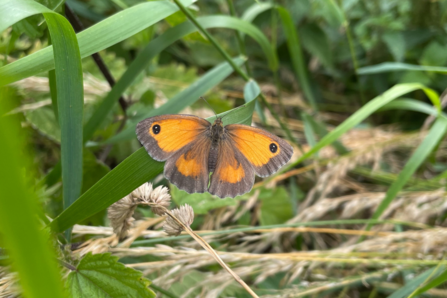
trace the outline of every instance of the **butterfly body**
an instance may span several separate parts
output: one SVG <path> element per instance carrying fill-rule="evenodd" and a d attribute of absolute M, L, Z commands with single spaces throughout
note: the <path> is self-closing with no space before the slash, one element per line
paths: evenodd
<path fill-rule="evenodd" d="M 234 197 L 250 191 L 254 183 L 255 174 L 262 177 L 269 176 L 290 160 L 294 149 L 286 142 L 280 138 L 261 129 L 245 125 L 233 124 L 224 126 L 221 118 L 217 118 L 213 124 L 202 118 L 190 115 L 163 115 L 148 118 L 138 123 L 136 131 L 139 140 L 152 158 L 158 161 L 166 161 L 164 172 L 165 177 L 173 184 L 189 193 L 202 193 L 207 191 L 222 198 L 227 197 Z"/>

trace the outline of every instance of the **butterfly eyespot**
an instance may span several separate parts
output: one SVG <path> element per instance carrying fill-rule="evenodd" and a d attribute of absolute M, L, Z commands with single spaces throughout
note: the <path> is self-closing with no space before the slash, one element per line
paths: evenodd
<path fill-rule="evenodd" d="M 271 143 L 269 147 L 271 152 L 274 153 L 276 153 L 278 149 L 278 147 L 275 143 Z"/>
<path fill-rule="evenodd" d="M 161 128 L 160 125 L 157 124 L 153 126 L 152 129 L 153 133 L 156 134 L 160 133 Z"/>

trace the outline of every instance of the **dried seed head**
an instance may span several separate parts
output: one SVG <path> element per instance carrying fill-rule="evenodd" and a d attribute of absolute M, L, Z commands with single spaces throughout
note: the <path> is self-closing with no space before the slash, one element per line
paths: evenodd
<path fill-rule="evenodd" d="M 192 207 L 186 204 L 185 205 L 180 207 L 179 209 L 175 209 L 171 211 L 174 216 L 185 225 L 188 226 L 193 222 L 194 218 L 194 212 Z M 179 223 L 168 215 L 166 219 L 165 223 L 163 226 L 164 231 L 169 235 L 173 235 L 177 236 L 178 235 L 182 232 L 183 228 Z"/>
<path fill-rule="evenodd" d="M 158 215 L 162 217 L 165 213 L 165 208 L 169 208 L 171 200 L 170 201 L 171 198 L 168 192 L 168 188 L 161 186 L 159 186 L 153 190 L 151 194 L 149 200 L 151 200 L 149 201 L 159 206 L 151 206 L 151 209 L 153 213 Z"/>
<path fill-rule="evenodd" d="M 134 220 L 133 215 L 135 209 L 138 203 L 136 199 L 131 194 L 118 201 L 111 205 L 108 209 L 108 217 L 112 226 L 114 233 L 118 235 L 119 239 L 123 239 L 126 235 L 129 228 L 131 227 Z"/>
<path fill-rule="evenodd" d="M 148 201 L 153 191 L 153 187 L 151 183 L 145 183 L 139 187 L 133 191 L 132 191 L 131 195 L 135 198 L 136 198 L 142 201 Z"/>

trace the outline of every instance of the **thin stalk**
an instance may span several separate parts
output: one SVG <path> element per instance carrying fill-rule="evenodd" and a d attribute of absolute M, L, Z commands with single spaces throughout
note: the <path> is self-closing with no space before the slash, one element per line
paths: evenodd
<path fill-rule="evenodd" d="M 247 292 L 253 297 L 259 298 L 257 294 L 233 271 L 226 264 L 220 257 L 212 247 L 201 237 L 192 230 L 192 229 L 177 218 L 175 216 L 172 212 L 163 206 L 157 204 L 153 204 L 159 208 L 163 208 L 166 215 L 170 217 L 175 221 L 195 240 L 221 265 Z M 147 204 L 150 205 L 152 204 Z"/>
<path fill-rule="evenodd" d="M 219 45 L 212 35 L 209 34 L 205 29 L 183 5 L 179 0 L 173 0 L 179 8 L 186 16 L 198 29 L 201 33 L 207 37 L 207 38 L 220 53 L 225 59 L 240 76 L 247 82 L 251 79 L 238 65 L 237 66 L 227 52 Z M 259 97 L 264 105 L 269 109 L 276 120 L 277 120 L 281 127 L 285 132 L 288 138 L 292 143 L 297 144 L 292 135 L 288 127 L 283 124 L 278 115 L 267 102 L 264 95 L 261 93 Z"/>
<path fill-rule="evenodd" d="M 249 81 L 250 77 L 237 65 L 234 62 L 230 56 L 226 52 L 217 42 L 212 35 L 209 34 L 207 30 L 206 31 L 203 27 L 185 7 L 179 0 L 174 0 L 174 1 L 179 8 L 185 15 L 199 30 L 213 45 L 238 74 L 246 81 Z"/>
<path fill-rule="evenodd" d="M 366 104 L 366 100 L 360 83 L 360 79 L 357 71 L 359 67 L 358 64 L 357 57 L 356 59 L 355 53 L 352 35 L 351 34 L 351 30 L 345 14 L 343 10 L 339 9 L 342 11 L 344 19 L 344 25 L 348 42 L 352 61 L 354 66 L 355 74 L 359 89 L 359 93 L 362 104 L 362 105 Z"/>
<path fill-rule="evenodd" d="M 240 52 L 243 56 L 246 56 L 246 50 L 242 35 L 240 31 L 236 31 L 236 37 L 237 39 Z M 227 2 L 230 12 L 231 16 L 236 17 L 237 17 L 237 15 L 234 7 L 233 0 L 227 0 Z M 248 62 L 248 60 L 246 60 L 244 64 L 247 72 L 248 76 L 252 77 L 251 69 L 250 68 Z"/>
<path fill-rule="evenodd" d="M 412 222 L 407 222 L 392 220 L 377 220 L 371 221 L 367 219 L 356 219 L 352 220 L 332 220 L 326 221 L 304 222 L 288 224 L 270 225 L 254 227 L 249 227 L 232 229 L 208 232 L 200 232 L 199 235 L 204 236 L 226 234 L 231 234 L 247 232 L 255 232 L 261 230 L 265 231 L 270 230 L 285 228 L 299 227 L 314 226 L 337 225 L 365 224 L 366 223 L 373 222 L 373 224 L 400 224 L 412 227 L 421 228 L 430 228 L 425 225 L 419 224 Z M 179 235 L 181 236 L 169 237 L 137 241 L 133 242 L 131 246 L 138 246 L 162 242 L 173 241 L 181 240 L 190 238 L 186 235 Z"/>

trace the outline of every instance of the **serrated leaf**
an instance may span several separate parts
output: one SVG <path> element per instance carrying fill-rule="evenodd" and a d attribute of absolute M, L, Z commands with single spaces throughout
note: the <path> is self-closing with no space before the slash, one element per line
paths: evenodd
<path fill-rule="evenodd" d="M 210 210 L 222 207 L 228 206 L 232 206 L 236 205 L 236 199 L 230 198 L 226 198 L 217 200 L 214 196 L 209 193 L 197 193 L 189 194 L 184 191 L 179 189 L 171 184 L 171 196 L 174 201 L 180 206 L 186 204 L 190 205 L 194 210 L 194 214 L 206 214 Z"/>
<path fill-rule="evenodd" d="M 67 286 L 72 298 L 83 297 L 105 297 L 109 298 L 128 297 L 155 297 L 155 293 L 148 288 L 150 281 L 142 277 L 142 273 L 131 268 L 126 267 L 124 264 L 117 262 L 118 257 L 113 256 L 109 253 L 103 254 L 94 254 L 89 253 L 82 258 L 75 271 L 72 271 L 69 275 L 67 281 Z"/>
<path fill-rule="evenodd" d="M 289 219 L 293 217 L 292 204 L 290 197 L 284 187 L 277 187 L 273 189 L 266 189 L 262 190 L 258 198 L 262 202 L 260 219 L 261 225 L 269 225 L 280 224 L 285 222 Z"/>

